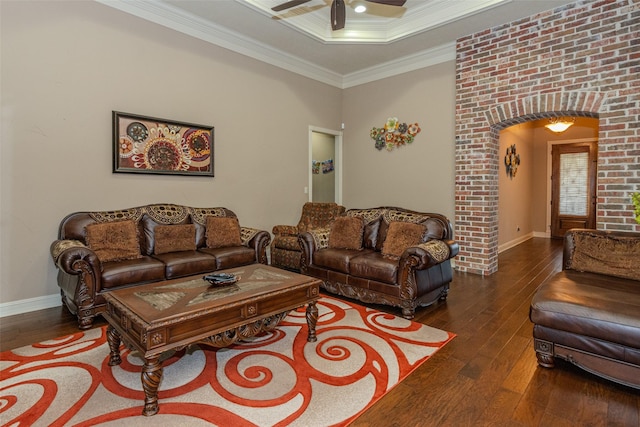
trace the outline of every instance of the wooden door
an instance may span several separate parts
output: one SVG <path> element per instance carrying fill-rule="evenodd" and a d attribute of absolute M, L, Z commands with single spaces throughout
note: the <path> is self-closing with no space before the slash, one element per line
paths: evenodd
<path fill-rule="evenodd" d="M 557 144 L 552 146 L 551 234 L 552 238 L 562 238 L 568 229 L 575 228 L 595 228 L 596 206 L 597 141 L 568 144 Z"/>

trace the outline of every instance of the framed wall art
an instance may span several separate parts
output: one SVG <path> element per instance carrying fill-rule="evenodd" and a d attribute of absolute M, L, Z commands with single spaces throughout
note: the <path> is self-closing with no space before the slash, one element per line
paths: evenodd
<path fill-rule="evenodd" d="M 113 111 L 113 173 L 138 173 L 201 176 L 214 177 L 214 127 L 174 121 Z"/>

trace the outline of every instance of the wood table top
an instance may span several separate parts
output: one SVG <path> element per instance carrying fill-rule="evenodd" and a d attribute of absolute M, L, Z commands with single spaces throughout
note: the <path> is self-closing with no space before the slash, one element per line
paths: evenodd
<path fill-rule="evenodd" d="M 219 308 L 227 308 L 237 302 L 244 301 L 251 298 L 258 298 L 263 295 L 283 292 L 297 285 L 303 285 L 317 280 L 316 279 L 296 273 L 261 264 L 254 264 L 215 272 L 234 274 L 239 278 L 235 284 L 219 287 L 213 286 L 203 279 L 204 274 L 142 285 L 111 291 L 104 294 L 107 301 L 122 305 L 134 313 L 145 323 L 170 322 L 172 318 L 181 319 L 190 313 L 196 315 L 204 311 L 211 312 Z"/>

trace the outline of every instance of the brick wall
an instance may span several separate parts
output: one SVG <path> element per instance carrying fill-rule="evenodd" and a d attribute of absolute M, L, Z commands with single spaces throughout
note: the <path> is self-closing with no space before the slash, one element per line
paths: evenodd
<path fill-rule="evenodd" d="M 640 230 L 633 218 L 630 194 L 640 190 L 640 4 L 637 0 L 599 1 L 583 0 L 560 8 L 496 27 L 457 40 L 456 81 L 456 236 L 461 248 L 455 264 L 459 270 L 487 275 L 497 271 L 498 243 L 498 180 L 499 166 L 498 140 L 500 130 L 511 125 L 540 118 L 571 115 L 599 118 L 597 228 L 608 230 Z"/>

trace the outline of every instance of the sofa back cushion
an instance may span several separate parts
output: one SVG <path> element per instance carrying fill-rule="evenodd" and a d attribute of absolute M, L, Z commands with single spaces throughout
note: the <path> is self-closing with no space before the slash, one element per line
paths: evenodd
<path fill-rule="evenodd" d="M 425 225 L 425 232 L 423 241 L 427 241 L 433 239 L 442 239 L 451 238 L 452 233 L 450 224 L 447 218 L 440 214 L 428 213 L 423 213 L 394 207 L 392 208 L 386 208 L 382 216 L 378 236 L 377 250 L 381 251 L 387 236 L 390 224 L 395 221 Z"/>
<path fill-rule="evenodd" d="M 381 252 L 388 232 L 389 224 L 393 221 L 421 224 L 426 227 L 424 241 L 435 239 L 453 239 L 453 232 L 451 224 L 445 215 L 434 213 L 424 213 L 397 207 L 387 207 L 389 206 L 365 209 L 350 209 L 345 212 L 344 216 L 355 216 L 363 218 L 365 225 L 363 235 L 363 247 L 366 249 L 373 249 Z"/>
<path fill-rule="evenodd" d="M 344 207 L 334 202 L 323 203 L 319 202 L 308 202 L 303 205 L 301 217 L 297 225 L 298 233 L 303 233 L 307 231 L 329 227 L 337 217 L 345 211 Z"/>
<path fill-rule="evenodd" d="M 140 207 L 128 209 L 109 211 L 87 212 L 77 212 L 67 215 L 60 223 L 58 234 L 58 239 L 69 240 L 77 240 L 86 244 L 86 227 L 92 224 L 127 220 L 131 220 L 138 223 L 144 214 L 144 208 Z"/>
<path fill-rule="evenodd" d="M 156 228 L 160 226 L 181 225 L 188 224 L 190 220 L 188 207 L 184 206 L 168 204 L 155 204 L 144 207 L 145 212 L 140 221 L 140 229 L 144 238 L 141 243 L 143 254 L 150 255 L 156 253 L 157 237 L 156 232 Z"/>
<path fill-rule="evenodd" d="M 349 216 L 337 217 L 331 226 L 329 237 L 328 247 L 338 249 L 347 249 L 360 250 L 363 246 L 363 240 L 364 222 L 361 217 Z"/>
<path fill-rule="evenodd" d="M 86 226 L 86 242 L 90 249 L 94 251 L 101 262 L 140 258 L 141 256 L 137 224 L 131 220 L 124 220 L 90 224 Z"/>
<path fill-rule="evenodd" d="M 345 212 L 345 216 L 362 218 L 364 226 L 363 233 L 363 247 L 367 249 L 375 249 L 377 244 L 380 224 L 382 215 L 385 209 L 373 208 L 371 209 L 351 209 Z"/>
<path fill-rule="evenodd" d="M 212 217 L 236 217 L 235 213 L 228 209 L 221 207 L 217 207 L 213 208 L 191 208 L 191 221 L 196 225 L 196 244 L 198 248 L 206 247 L 206 226 L 207 218 Z"/>
<path fill-rule="evenodd" d="M 180 225 L 160 225 L 155 228 L 155 244 L 153 252 L 155 254 L 160 254 L 184 251 L 192 251 L 196 250 L 196 232 L 194 224 L 184 224 Z"/>
<path fill-rule="evenodd" d="M 396 257 L 400 257 L 407 248 L 422 243 L 427 227 L 423 224 L 419 224 L 400 221 L 391 221 L 388 227 L 386 238 L 381 251 L 383 256 Z"/>
<path fill-rule="evenodd" d="M 209 216 L 206 220 L 206 246 L 209 248 L 218 248 L 236 246 L 241 246 L 242 244 L 239 222 L 236 217 L 221 217 Z"/>
<path fill-rule="evenodd" d="M 568 245 L 571 249 L 568 256 L 565 256 L 565 269 L 596 273 L 640 281 L 640 234 L 634 233 L 611 232 L 580 229 L 582 230 L 570 230 L 565 237 L 565 252 Z"/>

